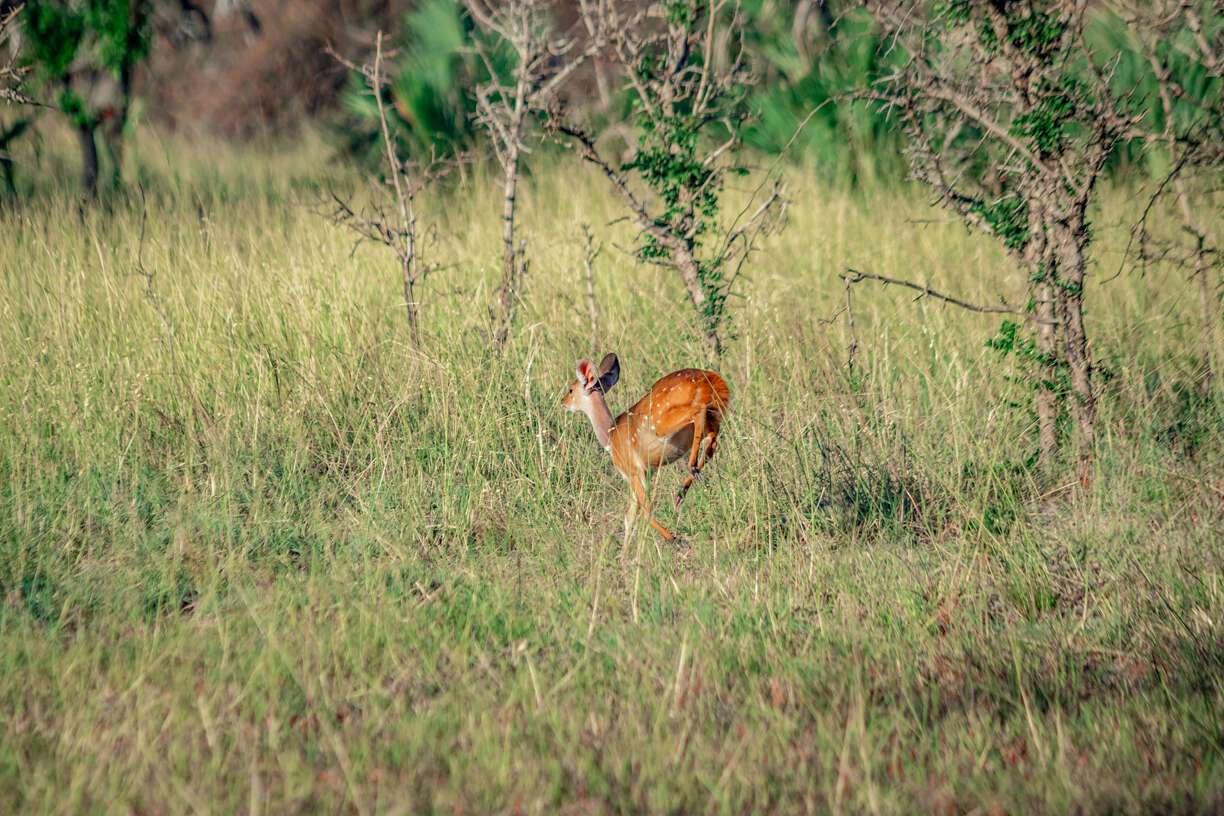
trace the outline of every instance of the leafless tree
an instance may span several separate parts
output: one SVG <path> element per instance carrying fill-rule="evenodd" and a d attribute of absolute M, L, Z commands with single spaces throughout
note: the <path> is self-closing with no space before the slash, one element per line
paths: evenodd
<path fill-rule="evenodd" d="M 464 6 L 481 31 L 492 36 L 492 43 L 504 43 L 513 53 L 514 65 L 507 77 L 496 68 L 485 40 L 477 39 L 477 47 L 491 78 L 477 89 L 478 121 L 487 130 L 503 179 L 502 222 L 502 278 L 491 310 L 497 347 L 505 345 L 516 312 L 527 267 L 525 243 L 516 239 L 515 222 L 521 158 L 530 149 L 527 140 L 529 127 L 538 111 L 554 106 L 557 92 L 576 70 L 604 47 L 601 38 L 593 37 L 584 41 L 555 33 L 551 0 L 465 0 Z"/>
<path fill-rule="evenodd" d="M 708 357 L 716 360 L 722 352 L 725 302 L 741 269 L 762 234 L 777 224 L 784 202 L 782 188 L 773 175 L 755 189 L 751 201 L 727 223 L 717 224 L 718 199 L 729 171 L 752 77 L 746 64 L 743 36 L 744 18 L 736 0 L 647 4 L 630 0 L 579 0 L 580 18 L 589 39 L 607 45 L 601 53 L 614 65 L 631 93 L 639 139 L 635 155 L 626 166 L 608 157 L 592 132 L 557 109 L 549 110 L 549 124 L 561 142 L 600 169 L 615 189 L 640 232 L 638 258 L 674 268 L 701 323 L 701 338 Z"/>
<path fill-rule="evenodd" d="M 1040 461 L 1048 468 L 1058 448 L 1057 421 L 1064 395 L 1057 384 L 1065 378 L 1081 467 L 1092 459 L 1096 410 L 1091 349 L 1084 325 L 1084 287 L 1089 261 L 1088 209 L 1108 158 L 1119 141 L 1139 134 L 1135 118 L 1111 90 L 1111 60 L 1091 51 L 1084 34 L 1089 5 L 1085 0 L 969 0 L 940 4 L 919 0 L 868 2 L 899 67 L 866 95 L 883 103 L 908 135 L 908 157 L 913 177 L 931 186 L 941 203 L 960 214 L 968 224 L 995 237 L 1006 246 L 1029 280 L 1032 305 L 1026 315 L 1035 327 L 1036 397 Z"/>
<path fill-rule="evenodd" d="M 417 223 L 415 204 L 417 195 L 424 184 L 437 178 L 446 169 L 436 161 L 409 163 L 400 158 L 390 131 L 383 96 L 386 80 L 382 72 L 383 52 L 383 36 L 381 31 L 377 33 L 374 59 L 372 63 L 358 65 L 331 51 L 332 56 L 347 67 L 361 74 L 376 102 L 381 128 L 388 181 L 394 196 L 393 206 L 397 214 L 389 213 L 381 203 L 372 204 L 370 211 L 355 208 L 350 201 L 333 194 L 331 217 L 333 222 L 348 227 L 363 238 L 388 247 L 394 254 L 400 267 L 403 295 L 413 342 L 419 344 L 419 324 L 420 304 L 417 298 L 417 288 L 434 268 L 422 259 L 422 244 Z"/>

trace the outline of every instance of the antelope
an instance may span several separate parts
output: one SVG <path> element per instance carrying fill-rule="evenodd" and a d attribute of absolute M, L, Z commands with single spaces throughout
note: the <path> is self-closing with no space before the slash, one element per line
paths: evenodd
<path fill-rule="evenodd" d="M 675 541 L 675 536 L 653 518 L 647 501 L 646 480 L 648 472 L 687 456 L 689 471 L 675 500 L 677 509 L 693 482 L 701 479 L 701 470 L 713 455 L 729 397 L 728 386 L 717 373 L 693 368 L 679 370 L 660 378 L 638 402 L 613 420 L 604 395 L 619 379 L 619 363 L 616 354 L 608 353 L 597 368 L 590 357 L 577 362 L 576 378 L 561 404 L 570 411 L 580 411 L 589 417 L 599 442 L 611 455 L 615 467 L 629 483 L 631 491 L 629 507 L 625 517 L 625 537 L 629 536 L 639 510 L 644 512 L 652 527 L 667 541 Z"/>

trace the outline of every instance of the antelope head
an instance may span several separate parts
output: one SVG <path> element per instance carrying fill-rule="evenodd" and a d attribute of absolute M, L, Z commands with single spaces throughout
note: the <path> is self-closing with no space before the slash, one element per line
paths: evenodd
<path fill-rule="evenodd" d="M 597 368 L 590 358 L 584 358 L 579 361 L 576 368 L 576 377 L 569 391 L 562 400 L 562 406 L 571 411 L 580 411 L 589 415 L 597 397 L 601 402 L 604 395 L 619 379 L 619 363 L 615 353 L 609 353 L 603 359 Z"/>

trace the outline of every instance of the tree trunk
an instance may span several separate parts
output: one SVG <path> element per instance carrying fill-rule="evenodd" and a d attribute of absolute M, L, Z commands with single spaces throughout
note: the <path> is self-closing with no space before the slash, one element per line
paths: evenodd
<path fill-rule="evenodd" d="M 1083 320 L 1084 285 L 1086 266 L 1084 251 L 1087 235 L 1082 218 L 1076 217 L 1069 223 L 1060 224 L 1055 231 L 1055 240 L 1059 258 L 1059 281 L 1056 289 L 1071 387 L 1071 413 L 1075 421 L 1075 441 L 1081 465 L 1092 458 L 1095 441 L 1095 398 L 1092 386 L 1092 360 Z"/>
<path fill-rule="evenodd" d="M 714 363 L 720 361 L 722 348 L 717 325 L 712 322 L 706 313 L 707 296 L 701 285 L 698 270 L 698 263 L 689 249 L 679 248 L 672 251 L 672 262 L 679 274 L 683 285 L 698 316 L 702 338 L 702 345 L 709 362 Z"/>
<path fill-rule="evenodd" d="M 495 340 L 499 349 L 507 341 L 517 304 L 521 265 L 515 245 L 514 223 L 517 191 L 519 152 L 519 145 L 515 142 L 507 145 L 505 172 L 503 210 L 503 251 L 502 255 L 503 269 L 501 285 L 497 293 Z M 517 135 L 517 127 L 513 132 Z"/>
<path fill-rule="evenodd" d="M 30 120 L 19 120 L 0 134 L 0 173 L 3 173 L 6 187 L 8 192 L 15 195 L 17 191 L 13 170 L 13 163 L 8 147 L 13 141 L 23 134 L 30 124 Z"/>
<path fill-rule="evenodd" d="M 123 162 L 127 123 L 130 115 L 132 92 L 132 84 L 133 66 L 126 63 L 120 69 L 120 103 L 109 121 L 105 121 L 102 133 L 112 167 L 110 182 L 114 189 L 118 189 L 122 184 Z"/>
<path fill-rule="evenodd" d="M 503 267 L 502 282 L 496 298 L 495 341 L 499 349 L 503 347 L 508 338 L 518 302 L 522 273 L 522 257 L 515 245 L 515 219 L 517 187 L 527 91 L 526 59 L 519 65 L 513 106 L 509 111 L 502 162 L 504 174 L 503 221 Z"/>
<path fill-rule="evenodd" d="M 1029 240 L 1024 250 L 1023 260 L 1034 286 L 1037 347 L 1039 357 L 1036 388 L 1034 400 L 1038 423 L 1038 467 L 1047 474 L 1051 473 L 1058 446 L 1057 424 L 1059 412 L 1056 389 L 1057 329 L 1052 267 L 1043 212 L 1038 201 L 1029 200 Z"/>
<path fill-rule="evenodd" d="M 1038 420 L 1039 467 L 1048 474 L 1052 469 L 1058 446 L 1057 427 L 1058 413 L 1058 398 L 1055 388 L 1056 377 L 1057 339 L 1055 318 L 1055 302 L 1052 283 L 1044 278 L 1037 283 L 1035 313 L 1038 322 L 1037 333 L 1037 348 L 1040 358 L 1035 398 L 1035 404 Z"/>
<path fill-rule="evenodd" d="M 99 162 L 97 146 L 95 136 L 95 126 L 91 124 L 79 124 L 77 130 L 82 156 L 82 188 L 87 197 L 93 198 L 96 194 L 99 171 Z"/>
<path fill-rule="evenodd" d="M 414 285 L 414 279 L 410 262 L 402 265 L 403 277 L 403 294 L 406 306 L 410 332 L 414 346 L 419 347 L 420 342 L 418 322 L 419 318 L 419 312 L 418 305 L 415 300 Z"/>

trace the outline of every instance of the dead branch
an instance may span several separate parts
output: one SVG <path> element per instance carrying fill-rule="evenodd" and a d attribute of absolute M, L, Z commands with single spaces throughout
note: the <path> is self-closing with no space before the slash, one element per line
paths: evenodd
<path fill-rule="evenodd" d="M 862 272 L 849 267 L 841 277 L 850 285 L 866 280 L 874 280 L 884 284 L 901 286 L 920 292 L 916 300 L 926 297 L 930 297 L 972 312 L 995 314 L 1008 314 L 1015 315 L 1034 322 L 1042 322 L 1030 312 L 1003 304 L 997 306 L 973 304 L 952 296 L 941 293 L 925 285 L 872 273 Z M 1048 321 L 1056 324 L 1058 321 Z"/>
<path fill-rule="evenodd" d="M 400 268 L 402 292 L 413 342 L 419 345 L 419 322 L 420 304 L 416 297 L 416 289 L 435 268 L 422 260 L 415 208 L 416 195 L 423 183 L 436 180 L 447 173 L 450 168 L 432 156 L 430 162 L 409 164 L 400 159 L 392 137 L 383 95 L 387 83 L 383 74 L 383 33 L 378 31 L 373 63 L 358 65 L 338 54 L 328 45 L 327 51 L 334 59 L 362 76 L 376 103 L 383 143 L 383 151 L 398 216 L 389 216 L 378 203 L 371 205 L 372 215 L 364 209 L 356 210 L 348 201 L 333 193 L 330 217 L 333 223 L 347 227 L 364 239 L 385 246 L 392 251 Z"/>
<path fill-rule="evenodd" d="M 516 64 L 510 77 L 500 77 L 484 44 L 478 37 L 475 47 L 491 78 L 476 90 L 477 120 L 489 134 L 493 152 L 503 174 L 502 219 L 502 278 L 490 311 L 496 345 L 500 348 L 506 343 L 517 309 L 527 269 L 526 244 L 516 236 L 517 195 L 523 154 L 530 152 L 528 130 L 537 112 L 553 106 L 557 91 L 575 71 L 604 47 L 603 37 L 590 37 L 582 48 L 575 36 L 552 36 L 552 4 L 541 0 L 508 0 L 502 4 L 481 0 L 464 0 L 464 7 L 478 27 L 509 47 L 516 56 Z"/>
<path fill-rule="evenodd" d="M 40 105 L 37 101 L 24 93 L 21 84 L 28 72 L 28 67 L 20 66 L 17 53 L 12 53 L 7 61 L 0 63 L 0 100 L 19 105 Z M 23 5 L 18 5 L 0 17 L 0 45 L 8 41 L 10 31 L 9 26 L 23 9 Z"/>
<path fill-rule="evenodd" d="M 666 241 L 670 238 L 661 227 L 654 224 L 645 206 L 638 198 L 629 186 L 627 179 L 602 156 L 597 149 L 593 137 L 580 128 L 571 125 L 557 118 L 553 118 L 548 122 L 553 131 L 572 138 L 582 147 L 578 152 L 581 158 L 596 166 L 609 180 L 631 212 L 631 219 L 641 231 L 649 233 L 661 241 Z"/>
<path fill-rule="evenodd" d="M 847 367 L 852 374 L 854 366 L 858 344 L 852 308 L 852 286 L 854 282 L 850 277 L 844 275 L 845 293 L 845 305 L 842 310 L 846 314 L 849 337 Z"/>

